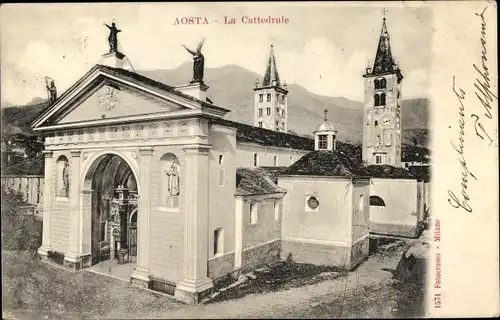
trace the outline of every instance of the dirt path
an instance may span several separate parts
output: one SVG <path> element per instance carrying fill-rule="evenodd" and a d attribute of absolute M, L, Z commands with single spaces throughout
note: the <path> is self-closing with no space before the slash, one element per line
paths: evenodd
<path fill-rule="evenodd" d="M 325 317 L 394 317 L 397 293 L 391 286 L 393 282 L 391 270 L 395 270 L 405 247 L 399 247 L 379 255 L 374 255 L 346 277 L 330 280 L 326 280 L 317 284 L 294 288 L 284 291 L 245 296 L 241 299 L 196 306 L 188 306 L 173 310 L 153 312 L 140 316 L 146 318 L 270 318 L 289 317 L 294 318 L 311 316 L 318 313 Z M 116 314 L 117 317 L 127 316 Z"/>

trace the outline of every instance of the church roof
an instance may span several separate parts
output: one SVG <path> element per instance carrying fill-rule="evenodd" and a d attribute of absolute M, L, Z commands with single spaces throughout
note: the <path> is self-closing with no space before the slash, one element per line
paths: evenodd
<path fill-rule="evenodd" d="M 269 57 L 264 77 L 262 85 L 263 87 L 272 86 L 274 79 L 276 82 L 276 86 L 280 87 L 280 80 L 279 75 L 276 64 L 276 61 L 273 50 L 273 45 L 271 45 L 271 48 Z"/>
<path fill-rule="evenodd" d="M 390 36 L 387 29 L 386 23 L 386 19 L 384 17 L 381 33 L 373 66 L 371 75 L 378 75 L 396 72 L 401 81 L 402 77 L 402 74 L 393 57 L 390 44 Z"/>
<path fill-rule="evenodd" d="M 285 190 L 277 186 L 269 177 L 267 172 L 261 169 L 257 168 L 237 168 L 236 173 L 236 189 L 235 196 L 247 196 L 268 194 L 283 193 L 285 192 Z"/>
<path fill-rule="evenodd" d="M 380 178 L 403 179 L 416 179 L 416 176 L 412 175 L 409 171 L 404 169 L 404 168 L 387 165 L 371 165 L 366 167 L 366 169 L 370 174 L 371 178 Z"/>
<path fill-rule="evenodd" d="M 255 143 L 262 145 L 303 150 L 314 150 L 314 140 L 310 138 L 300 136 L 271 130 L 253 126 L 224 119 L 214 118 L 211 123 L 223 125 L 236 128 L 237 132 L 236 137 L 237 141 Z"/>
<path fill-rule="evenodd" d="M 354 162 L 345 154 L 339 151 L 327 150 L 318 150 L 311 152 L 304 156 L 289 167 L 280 174 L 284 176 L 293 175 L 329 176 L 334 176 L 350 178 L 361 177 L 368 177 L 369 174 L 362 165 Z"/>

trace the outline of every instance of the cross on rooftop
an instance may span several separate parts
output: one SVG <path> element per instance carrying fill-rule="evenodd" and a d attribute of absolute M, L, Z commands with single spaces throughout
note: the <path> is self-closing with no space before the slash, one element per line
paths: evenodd
<path fill-rule="evenodd" d="M 327 121 L 327 116 L 328 110 L 326 109 L 324 110 L 325 116 L 324 120 Z"/>
<path fill-rule="evenodd" d="M 384 7 L 382 11 L 383 15 L 383 18 L 385 21 L 386 17 L 386 13 L 389 11 L 385 8 Z"/>

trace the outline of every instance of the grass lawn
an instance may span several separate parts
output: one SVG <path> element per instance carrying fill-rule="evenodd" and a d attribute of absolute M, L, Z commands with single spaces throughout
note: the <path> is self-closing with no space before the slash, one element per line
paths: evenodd
<path fill-rule="evenodd" d="M 183 306 L 183 304 L 163 295 L 132 287 L 128 282 L 122 281 L 85 271 L 74 272 L 65 270 L 42 262 L 37 258 L 32 258 L 25 252 L 7 252 L 3 251 L 2 256 L 3 295 L 2 299 L 4 316 L 12 315 L 22 319 L 41 319 L 45 318 L 54 319 L 69 318 L 73 319 L 104 318 L 133 318 L 144 317 L 152 310 L 167 310 Z"/>

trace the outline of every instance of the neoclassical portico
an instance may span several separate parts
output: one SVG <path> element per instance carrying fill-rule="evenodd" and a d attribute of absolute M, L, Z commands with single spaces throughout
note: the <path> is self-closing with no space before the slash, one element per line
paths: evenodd
<path fill-rule="evenodd" d="M 177 298 L 190 302 L 197 302 L 202 294 L 213 286 L 207 270 L 208 249 L 209 159 L 209 119 L 220 118 L 228 111 L 200 100 L 207 87 L 198 83 L 182 87 L 187 94 L 124 69 L 101 65 L 96 65 L 31 124 L 34 130 L 45 134 L 45 187 L 43 245 L 38 251 L 45 260 L 54 261 L 56 256 L 63 257 L 63 265 L 75 270 L 87 267 L 123 253 L 117 263 L 127 263 L 126 255 L 136 254 L 135 266 L 130 282 L 140 286 L 149 287 L 152 281 L 163 281 L 165 286 L 171 286 Z M 136 251 L 129 249 L 131 236 L 122 214 L 130 217 L 134 205 L 137 218 Z M 128 199 L 119 199 L 125 190 Z M 173 189 L 172 178 L 177 180 Z M 175 172 L 169 169 L 175 166 Z"/>

